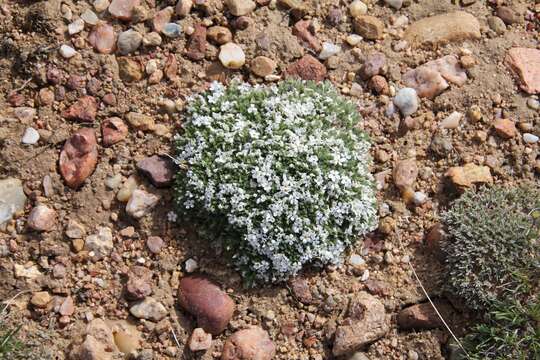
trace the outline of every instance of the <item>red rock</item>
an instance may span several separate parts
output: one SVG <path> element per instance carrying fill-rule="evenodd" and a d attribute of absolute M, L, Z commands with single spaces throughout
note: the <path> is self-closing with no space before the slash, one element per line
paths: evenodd
<path fill-rule="evenodd" d="M 517 135 L 517 130 L 515 124 L 512 120 L 506 119 L 496 119 L 493 124 L 494 129 L 497 134 L 501 137 L 507 139 L 509 139 Z"/>
<path fill-rule="evenodd" d="M 68 186 L 72 188 L 77 188 L 83 183 L 88 176 L 90 176 L 96 167 L 98 155 L 95 135 L 92 129 L 84 128 L 78 131 L 67 140 L 60 154 L 59 165 L 61 174 Z"/>
<path fill-rule="evenodd" d="M 505 61 L 507 65 L 510 69 L 521 82 L 520 88 L 530 94 L 540 93 L 540 50 L 531 48 L 513 48 L 508 51 Z"/>
<path fill-rule="evenodd" d="M 438 328 L 444 325 L 430 303 L 423 303 L 421 304 L 417 304 L 403 309 L 398 313 L 397 320 L 399 327 L 403 329 L 413 329 L 424 330 Z M 442 301 L 436 301 L 434 304 L 445 319 L 449 319 L 452 315 L 453 311 L 451 306 L 449 303 Z"/>
<path fill-rule="evenodd" d="M 100 23 L 94 27 L 88 38 L 89 43 L 93 46 L 96 51 L 103 54 L 111 54 L 115 50 L 116 40 L 116 36 L 113 28 L 111 25 L 104 23 Z"/>
<path fill-rule="evenodd" d="M 10 105 L 14 107 L 18 107 L 24 104 L 25 99 L 23 95 L 18 93 L 17 93 L 14 92 L 9 94 L 7 100 L 10 104 Z"/>
<path fill-rule="evenodd" d="M 154 29 L 157 32 L 161 32 L 166 24 L 169 23 L 174 12 L 174 9 L 171 7 L 167 7 L 155 13 L 154 17 L 152 21 Z"/>
<path fill-rule="evenodd" d="M 305 278 L 294 277 L 290 282 L 291 289 L 295 297 L 300 301 L 305 304 L 309 304 L 313 301 L 313 297 L 310 289 L 309 284 Z"/>
<path fill-rule="evenodd" d="M 113 106 L 116 105 L 117 101 L 116 100 L 116 96 L 113 94 L 111 93 L 107 93 L 109 94 L 104 95 L 102 99 L 105 104 Z"/>
<path fill-rule="evenodd" d="M 193 275 L 181 278 L 178 293 L 179 304 L 182 308 L 196 317 L 198 326 L 203 328 L 207 332 L 216 335 L 222 332 L 227 326 L 234 313 L 235 307 L 234 301 L 223 291 L 217 285 L 200 275 Z"/>
<path fill-rule="evenodd" d="M 386 56 L 382 53 L 378 52 L 372 54 L 367 57 L 359 71 L 360 78 L 364 80 L 367 80 L 376 75 L 380 75 L 385 73 L 386 68 Z"/>
<path fill-rule="evenodd" d="M 310 28 L 311 22 L 310 20 L 300 20 L 294 25 L 292 30 L 293 34 L 297 36 L 300 39 L 304 41 L 308 44 L 311 49 L 318 53 L 322 49 L 320 41 L 310 32 Z"/>
<path fill-rule="evenodd" d="M 327 72 L 326 67 L 315 58 L 311 55 L 307 54 L 300 59 L 296 62 L 292 64 L 286 69 L 285 74 L 286 77 L 296 77 L 300 78 L 304 80 L 312 80 L 318 82 L 324 80 L 326 76 Z"/>
<path fill-rule="evenodd" d="M 90 123 L 94 122 L 96 117 L 97 111 L 97 103 L 95 98 L 91 96 L 83 96 L 76 102 L 63 112 L 63 117 L 70 120 L 78 120 L 82 122 L 86 122 Z"/>
<path fill-rule="evenodd" d="M 108 9 L 109 12 L 112 16 L 121 20 L 125 20 L 127 21 L 131 19 L 133 12 L 133 10 L 135 7 L 140 5 L 140 0 L 112 0 L 112 1 Z"/>
<path fill-rule="evenodd" d="M 128 132 L 128 127 L 120 118 L 116 117 L 112 117 L 105 120 L 101 125 L 102 137 L 104 146 L 110 146 L 121 141 L 127 136 Z"/>
<path fill-rule="evenodd" d="M 86 85 L 86 79 L 82 76 L 75 74 L 73 74 L 69 76 L 69 77 L 66 84 L 66 87 L 71 90 L 76 90 L 83 89 Z"/>
<path fill-rule="evenodd" d="M 194 352 L 197 351 L 206 350 L 211 347 L 212 339 L 212 335 L 207 333 L 201 328 L 195 328 L 190 337 L 189 342 L 189 349 Z"/>
<path fill-rule="evenodd" d="M 271 360 L 275 355 L 275 346 L 266 331 L 257 326 L 253 326 L 246 329 L 240 330 L 234 333 L 224 344 L 221 359 L 224 360 Z"/>
<path fill-rule="evenodd" d="M 187 49 L 187 57 L 195 61 L 204 59 L 207 45 L 206 40 L 206 35 L 207 29 L 201 24 L 195 25 L 195 32 L 191 35 Z"/>
<path fill-rule="evenodd" d="M 47 68 L 46 77 L 49 84 L 53 85 L 57 85 L 61 83 L 62 79 L 62 74 L 60 70 L 55 67 L 51 66 Z"/>
<path fill-rule="evenodd" d="M 153 185 L 157 187 L 165 187 L 169 186 L 172 182 L 175 174 L 176 167 L 174 163 L 170 158 L 162 156 L 155 155 L 141 160 L 137 163 L 137 168 L 150 179 Z"/>
<path fill-rule="evenodd" d="M 176 58 L 174 54 L 171 54 L 167 56 L 166 61 L 164 67 L 164 74 L 166 78 L 172 81 L 176 80 L 178 77 L 178 64 Z"/>
<path fill-rule="evenodd" d="M 365 285 L 369 293 L 374 295 L 383 296 L 387 296 L 390 294 L 390 290 L 388 284 L 382 281 L 372 279 L 368 279 L 365 283 Z"/>
<path fill-rule="evenodd" d="M 47 231 L 51 230 L 54 226 L 56 222 L 56 211 L 44 205 L 38 205 L 32 209 L 28 217 L 27 223 L 30 228 L 37 231 Z"/>
<path fill-rule="evenodd" d="M 377 75 L 370 79 L 368 86 L 371 89 L 377 94 L 383 94 L 388 95 L 390 91 L 389 86 L 387 81 L 383 76 Z"/>
<path fill-rule="evenodd" d="M 430 228 L 427 233 L 425 237 L 425 245 L 427 250 L 436 256 L 439 260 L 443 260 L 444 256 L 442 249 L 442 243 L 446 237 L 446 233 L 441 223 L 437 223 Z"/>
<path fill-rule="evenodd" d="M 152 276 L 152 272 L 148 269 L 144 267 L 140 266 L 133 266 L 130 270 L 128 274 L 128 280 L 126 284 L 126 292 L 129 299 L 136 300 L 144 299 L 147 295 L 148 296 L 152 294 L 152 286 L 151 282 Z"/>

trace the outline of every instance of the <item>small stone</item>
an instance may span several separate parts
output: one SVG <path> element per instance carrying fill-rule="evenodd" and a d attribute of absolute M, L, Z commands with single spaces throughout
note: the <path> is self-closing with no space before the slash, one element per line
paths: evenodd
<path fill-rule="evenodd" d="M 55 225 L 56 221 L 56 211 L 44 205 L 38 205 L 32 209 L 28 217 L 27 224 L 31 229 L 38 231 L 49 231 L 53 229 Z"/>
<path fill-rule="evenodd" d="M 113 27 L 110 25 L 105 23 L 101 23 L 94 27 L 88 38 L 89 43 L 93 46 L 95 50 L 102 54 L 111 54 L 114 50 L 116 43 L 116 36 Z"/>
<path fill-rule="evenodd" d="M 127 21 L 131 20 L 133 14 L 133 10 L 135 7 L 140 5 L 140 0 L 112 0 L 112 1 L 108 9 L 110 14 L 114 17 L 121 20 Z"/>
<path fill-rule="evenodd" d="M 523 139 L 525 143 L 533 144 L 538 142 L 539 141 L 539 137 L 533 134 L 529 133 L 524 133 L 523 135 Z"/>
<path fill-rule="evenodd" d="M 513 9 L 507 6 L 501 6 L 497 8 L 496 13 L 497 17 L 498 17 L 503 20 L 503 22 L 507 25 L 511 25 L 516 23 L 520 20 L 519 19 L 518 15 L 515 13 Z"/>
<path fill-rule="evenodd" d="M 337 54 L 341 51 L 341 47 L 332 43 L 328 42 L 324 42 L 322 45 L 322 49 L 320 53 L 319 52 L 319 57 L 321 60 L 325 60 Z"/>
<path fill-rule="evenodd" d="M 416 192 L 414 192 L 413 199 L 412 199 L 415 205 L 419 206 L 423 204 L 428 200 L 428 196 L 422 192 L 418 191 Z"/>
<path fill-rule="evenodd" d="M 39 292 L 35 292 L 32 296 L 30 302 L 34 307 L 41 308 L 46 308 L 49 303 L 51 302 L 52 298 L 48 292 L 46 291 L 43 291 Z"/>
<path fill-rule="evenodd" d="M 365 15 L 354 17 L 353 22 L 355 31 L 365 39 L 372 40 L 382 39 L 385 27 L 383 22 L 377 18 L 373 16 Z"/>
<path fill-rule="evenodd" d="M 77 20 L 73 22 L 68 25 L 68 32 L 70 35 L 74 35 L 82 31 L 84 28 L 85 23 L 83 19 L 77 19 Z"/>
<path fill-rule="evenodd" d="M 14 270 L 14 274 L 16 278 L 24 278 L 32 280 L 42 276 L 43 274 L 39 271 L 37 266 L 34 264 L 30 265 L 26 265 L 14 264 L 13 266 Z"/>
<path fill-rule="evenodd" d="M 130 198 L 133 192 L 137 187 L 138 185 L 137 180 L 134 176 L 130 176 L 124 183 L 121 188 L 117 194 L 117 200 L 121 202 L 127 202 Z"/>
<path fill-rule="evenodd" d="M 136 326 L 125 320 L 117 320 L 119 321 L 110 322 L 109 326 L 112 330 L 115 344 L 118 348 L 119 351 L 126 355 L 132 354 L 133 353 L 140 349 L 141 343 L 142 341 L 140 332 Z"/>
<path fill-rule="evenodd" d="M 411 88 L 403 88 L 398 91 L 393 101 L 395 105 L 399 108 L 403 116 L 408 116 L 414 114 L 418 110 L 419 104 L 418 97 L 415 89 Z"/>
<path fill-rule="evenodd" d="M 131 216 L 137 219 L 141 218 L 148 214 L 157 204 L 160 198 L 157 196 L 140 189 L 133 190 L 133 192 L 126 206 L 126 212 Z"/>
<path fill-rule="evenodd" d="M 403 329 L 409 329 L 426 330 L 445 326 L 430 303 L 423 303 L 421 304 L 413 305 L 401 310 L 398 314 L 397 319 L 399 327 Z M 453 312 L 450 304 L 442 301 L 436 301 L 435 303 L 437 308 L 441 313 L 445 319 L 449 319 Z"/>
<path fill-rule="evenodd" d="M 245 30 L 249 27 L 251 23 L 251 19 L 249 17 L 245 16 L 239 16 L 241 17 L 234 18 L 231 22 L 232 27 L 236 30 Z"/>
<path fill-rule="evenodd" d="M 86 23 L 90 25 L 95 25 L 98 23 L 99 19 L 95 13 L 92 10 L 88 9 L 83 13 L 81 15 L 81 19 Z"/>
<path fill-rule="evenodd" d="M 179 25 L 175 23 L 168 23 L 166 24 L 165 24 L 162 30 L 162 33 L 166 36 L 170 38 L 176 38 L 182 35 L 182 27 Z"/>
<path fill-rule="evenodd" d="M 15 117 L 19 120 L 23 122 L 28 122 L 32 120 L 35 116 L 36 114 L 36 110 L 35 108 L 27 107 L 18 107 L 16 108 L 15 108 L 13 113 Z"/>
<path fill-rule="evenodd" d="M 71 219 L 70 219 L 66 228 L 65 232 L 66 236 L 72 239 L 78 239 L 83 237 L 86 233 L 86 231 L 84 227 L 76 221 Z"/>
<path fill-rule="evenodd" d="M 240 46 L 234 43 L 228 43 L 220 47 L 219 59 L 222 64 L 227 68 L 234 69 L 238 69 L 242 67 L 245 62 L 245 56 L 244 52 Z"/>
<path fill-rule="evenodd" d="M 252 60 L 250 66 L 250 70 L 256 75 L 262 77 L 268 76 L 274 72 L 277 66 L 275 61 L 265 56 L 258 56 Z"/>
<path fill-rule="evenodd" d="M 369 88 L 373 90 L 375 93 L 380 95 L 382 94 L 387 95 L 390 93 L 389 86 L 387 81 L 383 76 L 377 75 L 371 78 L 368 84 Z"/>
<path fill-rule="evenodd" d="M 175 8 L 175 12 L 178 16 L 183 17 L 187 16 L 190 12 L 193 5 L 193 0 L 178 0 L 178 2 Z"/>
<path fill-rule="evenodd" d="M 506 119 L 496 119 L 493 124 L 493 127 L 495 131 L 499 136 L 503 138 L 508 139 L 515 137 L 517 134 L 517 130 L 515 124 L 512 120 Z"/>
<path fill-rule="evenodd" d="M 440 123 L 440 127 L 444 129 L 456 129 L 459 125 L 460 122 L 463 117 L 463 114 L 459 112 L 455 111 L 448 116 Z"/>
<path fill-rule="evenodd" d="M 540 101 L 534 98 L 529 98 L 527 101 L 527 105 L 530 109 L 535 110 L 539 110 L 540 108 Z"/>
<path fill-rule="evenodd" d="M 161 320 L 167 316 L 168 312 L 164 305 L 151 297 L 148 297 L 143 300 L 133 305 L 129 310 L 132 315 L 139 319 L 144 319 L 152 321 L 157 322 Z"/>
<path fill-rule="evenodd" d="M 204 277 L 199 275 L 192 275 L 181 278 L 178 293 L 179 304 L 182 308 L 196 317 L 198 326 L 202 328 L 207 332 L 216 335 L 222 332 L 227 326 L 234 313 L 235 307 L 234 301 L 223 291 L 215 284 Z"/>
<path fill-rule="evenodd" d="M 35 144 L 39 141 L 40 137 L 39 132 L 33 128 L 31 127 L 27 127 L 21 139 L 22 144 L 33 145 Z"/>
<path fill-rule="evenodd" d="M 300 59 L 286 68 L 285 75 L 287 77 L 294 77 L 299 78 L 305 80 L 312 80 L 318 82 L 322 81 L 325 79 L 327 72 L 326 67 L 322 64 L 315 58 L 307 53 Z"/>
<path fill-rule="evenodd" d="M 492 183 L 493 179 L 491 175 L 490 168 L 487 166 L 479 166 L 472 163 L 469 163 L 462 167 L 453 167 L 448 170 L 445 175 L 455 186 L 462 188 L 469 188 L 476 184 L 488 183 Z"/>
<path fill-rule="evenodd" d="M 360 255 L 356 254 L 352 254 L 349 258 L 349 262 L 351 266 L 355 268 L 359 268 L 365 265 L 366 263 L 366 262 Z"/>
<path fill-rule="evenodd" d="M 66 297 L 62 303 L 59 308 L 58 313 L 63 316 L 69 316 L 73 315 L 75 311 L 74 302 L 72 297 L 68 296 L 69 297 Z"/>
<path fill-rule="evenodd" d="M 153 117 L 139 113 L 133 112 L 131 112 L 126 115 L 126 118 L 129 124 L 136 129 L 145 131 L 148 130 L 153 130 L 155 126 L 155 122 L 153 118 Z"/>
<path fill-rule="evenodd" d="M 150 17 L 149 11 L 147 7 L 142 5 L 138 5 L 140 6 L 135 6 L 132 11 L 131 20 L 134 23 L 139 23 L 147 21 Z"/>
<path fill-rule="evenodd" d="M 69 120 L 77 120 L 83 122 L 90 123 L 94 123 L 97 113 L 97 102 L 95 98 L 91 96 L 83 96 L 61 114 L 63 117 Z"/>
<path fill-rule="evenodd" d="M 386 56 L 382 53 L 378 52 L 369 55 L 364 62 L 359 71 L 359 74 L 362 80 L 367 80 L 374 76 L 385 74 L 387 66 L 386 61 Z"/>
<path fill-rule="evenodd" d="M 247 15 L 253 11 L 256 7 L 256 3 L 250 0 L 225 0 L 225 3 L 228 9 L 232 15 L 237 16 L 242 16 Z"/>
<path fill-rule="evenodd" d="M 506 26 L 501 18 L 496 16 L 491 16 L 489 17 L 488 18 L 488 24 L 491 30 L 493 30 L 496 34 L 501 35 L 507 30 Z"/>
<path fill-rule="evenodd" d="M 190 37 L 187 49 L 187 57 L 192 60 L 196 61 L 204 59 L 207 45 L 206 38 L 206 31 L 207 33 L 206 27 L 200 24 L 195 25 L 193 34 Z"/>
<path fill-rule="evenodd" d="M 189 340 L 189 349 L 194 352 L 196 351 L 207 350 L 211 347 L 212 339 L 212 335 L 207 333 L 201 328 L 195 328 L 192 333 Z"/>
<path fill-rule="evenodd" d="M 368 9 L 366 4 L 359 0 L 354 0 L 349 6 L 349 11 L 352 17 L 354 18 L 362 16 L 366 14 Z"/>
<path fill-rule="evenodd" d="M 397 10 L 399 10 L 403 5 L 403 0 L 384 0 L 385 3 L 390 6 Z"/>
<path fill-rule="evenodd" d="M 140 171 L 149 178 L 154 186 L 159 187 L 167 187 L 172 183 L 176 168 L 174 162 L 170 158 L 162 156 L 154 155 L 154 156 L 146 158 L 138 162 L 137 165 L 138 170 Z"/>
<path fill-rule="evenodd" d="M 529 94 L 540 93 L 540 50 L 531 48 L 513 48 L 508 51 L 505 60 L 506 64 L 520 81 L 520 88 Z"/>
<path fill-rule="evenodd" d="M 305 278 L 301 277 L 294 277 L 289 282 L 292 292 L 295 298 L 299 301 L 305 304 L 310 304 L 313 300 L 313 296 L 311 292 L 309 283 Z"/>
<path fill-rule="evenodd" d="M 301 20 L 296 23 L 293 27 L 292 33 L 303 41 L 307 43 L 310 48 L 316 52 L 321 52 L 321 45 L 319 40 L 314 36 L 310 30 L 311 26 L 311 21 L 307 20 Z"/>
<path fill-rule="evenodd" d="M 94 8 L 96 12 L 100 13 L 104 11 L 109 7 L 110 3 L 110 1 L 108 0 L 95 0 L 93 3 Z"/>
<path fill-rule="evenodd" d="M 186 272 L 191 273 L 195 271 L 198 267 L 198 262 L 193 259 L 187 259 L 184 265 Z"/>
<path fill-rule="evenodd" d="M 230 337 L 225 342 L 222 353 L 221 360 L 270 360 L 275 356 L 276 350 L 275 346 L 272 341 L 267 332 L 258 326 L 250 326 L 249 328 L 237 331 Z"/>
<path fill-rule="evenodd" d="M 117 43 L 119 54 L 126 55 L 136 51 L 140 46 L 142 42 L 143 36 L 138 32 L 132 29 L 123 32 L 119 34 Z"/>
<path fill-rule="evenodd" d="M 394 183 L 399 189 L 403 190 L 407 189 L 412 188 L 415 182 L 418 175 L 418 167 L 414 159 L 409 159 L 400 161 L 396 164 L 393 171 L 393 175 Z"/>
<path fill-rule="evenodd" d="M 92 252 L 91 256 L 95 260 L 100 260 L 109 255 L 113 249 L 114 246 L 113 241 L 113 237 L 111 229 L 107 227 L 99 227 L 97 234 L 90 235 L 86 237 L 84 246 L 87 251 Z"/>
<path fill-rule="evenodd" d="M 61 56 L 67 59 L 68 59 L 76 55 L 77 53 L 77 51 L 71 47 L 67 45 L 61 45 L 60 50 L 60 52 Z"/>
<path fill-rule="evenodd" d="M 158 33 L 162 31 L 167 23 L 169 23 L 171 19 L 174 12 L 173 8 L 169 6 L 169 7 L 164 8 L 156 13 L 152 21 L 154 31 L 158 32 Z"/>
<path fill-rule="evenodd" d="M 463 55 L 465 56 L 461 56 L 459 60 L 461 65 L 464 69 L 469 69 L 473 68 L 476 64 L 476 60 L 473 56 L 469 55 Z"/>
<path fill-rule="evenodd" d="M 68 186 L 72 188 L 77 188 L 82 185 L 86 178 L 92 174 L 96 166 L 98 154 L 95 135 L 92 129 L 88 128 L 83 128 L 78 131 L 67 140 L 60 154 L 59 165 L 61 174 Z"/>
<path fill-rule="evenodd" d="M 368 344 L 382 337 L 388 332 L 390 328 L 388 315 L 386 315 L 385 308 L 382 302 L 375 297 L 365 292 L 358 292 L 350 302 L 347 314 L 349 321 L 344 324 L 337 327 L 332 353 L 336 356 L 340 356 L 351 353 Z"/>
<path fill-rule="evenodd" d="M 405 31 L 404 38 L 408 43 L 416 46 L 429 45 L 436 45 L 467 40 L 481 39 L 480 25 L 477 19 L 472 15 L 466 12 L 460 11 L 449 13 L 424 18 L 411 24 Z"/>
<path fill-rule="evenodd" d="M 207 37 L 209 41 L 213 43 L 218 45 L 222 45 L 232 41 L 232 35 L 231 31 L 227 28 L 222 26 L 213 26 L 208 29 L 207 33 Z"/>
<path fill-rule="evenodd" d="M 142 42 L 144 46 L 153 47 L 159 46 L 161 44 L 162 40 L 160 35 L 156 32 L 150 32 L 144 36 Z"/>
<path fill-rule="evenodd" d="M 359 35 L 355 34 L 351 34 L 347 36 L 346 41 L 350 46 L 355 46 L 359 44 L 364 39 Z"/>
<path fill-rule="evenodd" d="M 153 273 L 148 269 L 144 267 L 140 266 L 133 266 L 130 270 L 128 274 L 128 280 L 126 284 L 126 292 L 129 299 L 138 300 L 143 299 L 147 296 L 152 295 L 152 286 L 151 281 Z"/>
<path fill-rule="evenodd" d="M 343 13 L 340 9 L 336 7 L 332 7 L 329 11 L 326 20 L 328 24 L 335 27 L 339 25 L 342 21 L 343 17 Z"/>
<path fill-rule="evenodd" d="M 147 238 L 146 244 L 150 252 L 154 254 L 159 254 L 164 246 L 165 246 L 165 244 L 162 238 L 157 236 L 151 236 Z"/>
<path fill-rule="evenodd" d="M 123 140 L 127 136 L 128 132 L 128 127 L 120 118 L 116 117 L 111 117 L 102 122 L 101 126 L 103 146 L 110 146 L 119 142 Z"/>
<path fill-rule="evenodd" d="M 128 57 L 122 57 L 117 59 L 118 64 L 119 68 L 119 74 L 121 79 L 126 82 L 132 82 L 141 80 L 143 77 L 143 72 L 140 63 Z"/>

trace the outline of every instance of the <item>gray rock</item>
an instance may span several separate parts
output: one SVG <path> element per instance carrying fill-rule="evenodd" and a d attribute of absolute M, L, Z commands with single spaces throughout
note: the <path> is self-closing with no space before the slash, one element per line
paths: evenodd
<path fill-rule="evenodd" d="M 138 32 L 132 29 L 130 29 L 119 34 L 117 43 L 119 54 L 126 55 L 136 51 L 140 46 L 142 42 L 143 36 Z"/>
<path fill-rule="evenodd" d="M 12 178 L 8 178 L 0 181 L 0 227 L 3 227 L 13 216 L 17 212 L 24 210 L 26 200 L 26 196 L 23 190 L 22 184 L 19 179 Z"/>
<path fill-rule="evenodd" d="M 137 318 L 142 319 L 150 320 L 156 322 L 162 320 L 167 314 L 167 310 L 164 305 L 149 296 L 142 301 L 138 302 L 130 308 L 130 313 Z"/>
<path fill-rule="evenodd" d="M 400 9 L 401 8 L 403 4 L 403 0 L 384 0 L 386 4 L 396 9 Z"/>
<path fill-rule="evenodd" d="M 399 90 L 394 99 L 394 103 L 400 110 L 403 116 L 408 116 L 414 114 L 418 110 L 419 104 L 418 97 L 415 89 L 411 88 L 404 88 Z"/>
<path fill-rule="evenodd" d="M 112 250 L 114 246 L 113 242 L 113 238 L 111 229 L 107 227 L 100 227 L 98 230 L 98 234 L 89 235 L 86 239 L 85 244 L 85 249 L 89 251 L 93 252 L 93 260 L 99 260 L 109 255 Z"/>
<path fill-rule="evenodd" d="M 175 23 L 169 23 L 164 26 L 164 27 L 162 31 L 163 34 L 168 37 L 173 38 L 179 37 L 182 33 L 182 29 L 181 26 Z"/>

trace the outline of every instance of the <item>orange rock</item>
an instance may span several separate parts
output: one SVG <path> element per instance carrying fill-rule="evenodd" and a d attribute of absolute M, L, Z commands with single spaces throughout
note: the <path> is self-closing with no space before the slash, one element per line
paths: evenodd
<path fill-rule="evenodd" d="M 98 155 L 95 135 L 93 130 L 89 128 L 83 128 L 78 131 L 67 140 L 60 154 L 59 163 L 60 172 L 67 185 L 72 188 L 77 188 L 84 182 L 86 178 L 92 174 L 96 166 Z"/>
<path fill-rule="evenodd" d="M 520 88 L 530 94 L 540 93 L 540 50 L 531 48 L 513 48 L 508 51 L 505 61 L 510 69 L 521 82 Z"/>
<path fill-rule="evenodd" d="M 231 336 L 224 344 L 221 360 L 271 360 L 275 354 L 275 346 L 266 331 L 261 328 L 256 326 L 249 327 L 251 328 L 238 331 Z"/>
<path fill-rule="evenodd" d="M 305 80 L 322 81 L 326 76 L 327 72 L 326 67 L 315 58 L 309 54 L 304 56 L 296 62 L 292 64 L 286 69 L 285 74 L 286 77 L 297 77 Z"/>
<path fill-rule="evenodd" d="M 493 124 L 494 129 L 497 134 L 501 137 L 507 139 L 513 138 L 517 133 L 516 127 L 514 122 L 508 119 L 496 119 Z"/>
<path fill-rule="evenodd" d="M 445 176 L 449 178 L 454 185 L 458 187 L 470 187 L 477 183 L 492 183 L 493 179 L 491 175 L 490 168 L 486 166 L 480 166 L 475 164 L 469 163 L 462 167 L 452 167 L 446 172 Z"/>

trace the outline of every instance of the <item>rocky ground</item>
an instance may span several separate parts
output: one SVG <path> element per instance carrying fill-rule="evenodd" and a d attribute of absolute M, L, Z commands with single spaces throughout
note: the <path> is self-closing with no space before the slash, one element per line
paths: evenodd
<path fill-rule="evenodd" d="M 443 291 L 444 276 L 438 243 L 444 235 L 436 222 L 440 213 L 461 190 L 484 183 L 510 184 L 539 178 L 540 92 L 539 0 L 368 0 L 362 1 L 314 0 L 94 0 L 5 1 L 0 2 L 0 249 L 2 328 L 23 325 L 18 336 L 27 344 L 23 359 L 213 359 L 325 359 L 441 359 L 454 357 L 456 349 L 411 272 L 411 264 L 454 331 L 460 336 L 474 319 L 459 301 Z M 169 158 L 171 139 L 182 125 L 182 111 L 189 96 L 208 87 L 209 82 L 239 79 L 253 83 L 272 83 L 288 77 L 331 81 L 341 93 L 356 103 L 373 142 L 374 171 L 379 186 L 380 228 L 350 251 L 343 266 L 308 270 L 288 283 L 247 289 L 219 252 L 198 239 L 189 224 L 180 224 L 172 211 L 171 179 L 175 169 Z"/>

